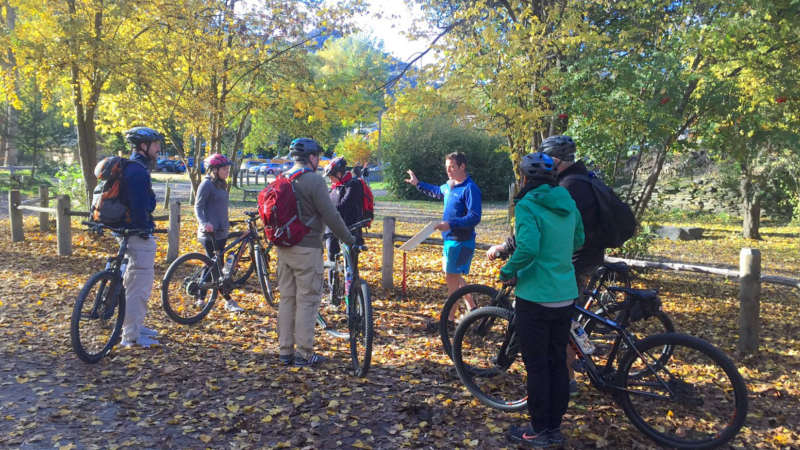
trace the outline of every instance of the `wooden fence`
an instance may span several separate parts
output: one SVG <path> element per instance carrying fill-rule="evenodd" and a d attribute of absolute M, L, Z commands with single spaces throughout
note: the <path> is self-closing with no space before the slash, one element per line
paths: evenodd
<path fill-rule="evenodd" d="M 793 287 L 800 289 L 800 280 L 783 277 L 763 275 L 761 271 L 761 253 L 758 249 L 743 248 L 740 253 L 739 270 L 668 261 L 660 262 L 606 257 L 607 262 L 625 262 L 633 267 L 704 273 L 738 278 L 740 286 L 739 340 L 736 348 L 743 354 L 753 353 L 758 349 L 760 322 L 759 316 L 761 283 L 770 283 Z M 396 217 L 384 217 L 382 233 L 364 233 L 365 237 L 382 239 L 382 288 L 393 289 L 394 258 L 395 242 L 404 242 L 412 236 L 395 234 Z M 443 245 L 442 239 L 428 238 L 423 243 L 433 245 Z M 476 243 L 476 249 L 487 249 L 493 244 Z"/>
<path fill-rule="evenodd" d="M 56 221 L 57 247 L 59 255 L 63 256 L 72 255 L 71 228 L 71 217 L 89 217 L 89 211 L 72 211 L 69 196 L 65 195 L 54 197 L 49 196 L 47 186 L 39 186 L 39 198 L 22 201 L 19 190 L 9 190 L 9 213 L 12 242 L 19 242 L 24 241 L 24 235 L 22 215 L 24 211 L 39 212 L 39 229 L 43 232 L 50 232 L 49 216 L 54 214 Z M 168 264 L 178 257 L 180 241 L 180 202 L 174 201 L 169 204 L 169 215 L 152 217 L 156 221 L 168 221 L 167 238 L 168 245 L 166 259 Z M 50 200 L 55 200 L 55 207 L 49 207 Z M 39 202 L 37 206 L 30 204 Z"/>

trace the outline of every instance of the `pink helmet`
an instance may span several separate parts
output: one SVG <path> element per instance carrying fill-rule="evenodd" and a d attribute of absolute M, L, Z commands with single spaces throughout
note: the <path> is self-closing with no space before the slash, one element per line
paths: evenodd
<path fill-rule="evenodd" d="M 205 165 L 207 169 L 223 167 L 232 165 L 230 159 L 223 155 L 218 153 L 208 156 L 204 161 Z"/>

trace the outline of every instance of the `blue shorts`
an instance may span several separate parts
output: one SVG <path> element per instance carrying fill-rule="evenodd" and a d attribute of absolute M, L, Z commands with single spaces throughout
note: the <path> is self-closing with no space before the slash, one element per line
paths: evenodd
<path fill-rule="evenodd" d="M 443 269 L 445 273 L 451 274 L 469 274 L 469 271 L 475 248 L 475 240 L 463 241 L 445 240 L 443 248 Z"/>

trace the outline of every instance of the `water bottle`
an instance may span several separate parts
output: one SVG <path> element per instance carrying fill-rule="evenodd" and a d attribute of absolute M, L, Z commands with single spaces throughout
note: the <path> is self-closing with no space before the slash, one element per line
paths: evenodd
<path fill-rule="evenodd" d="M 580 349 L 585 355 L 590 355 L 596 350 L 582 326 L 576 320 L 572 319 L 570 332 L 571 331 L 573 338 Z"/>
<path fill-rule="evenodd" d="M 234 259 L 234 255 L 233 254 L 229 254 L 226 258 L 223 270 L 223 274 L 226 275 L 230 273 L 233 263 Z"/>

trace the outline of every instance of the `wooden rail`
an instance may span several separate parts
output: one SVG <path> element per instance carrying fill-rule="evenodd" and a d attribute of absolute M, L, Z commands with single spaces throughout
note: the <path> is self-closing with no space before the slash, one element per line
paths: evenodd
<path fill-rule="evenodd" d="M 64 195 L 56 197 L 56 207 L 48 207 L 49 199 L 46 186 L 40 186 L 39 192 L 40 196 L 40 206 L 26 205 L 21 200 L 19 190 L 9 190 L 9 211 L 12 242 L 19 242 L 24 241 L 24 234 L 22 216 L 22 211 L 39 212 L 40 231 L 49 232 L 49 215 L 55 215 L 56 221 L 57 244 L 59 255 L 63 256 L 72 255 L 71 230 L 71 217 L 89 217 L 89 211 L 71 211 L 69 196 Z M 169 204 L 169 215 L 153 216 L 154 221 L 169 221 L 168 231 L 167 263 L 171 262 L 178 256 L 180 241 L 180 202 L 174 201 Z"/>

